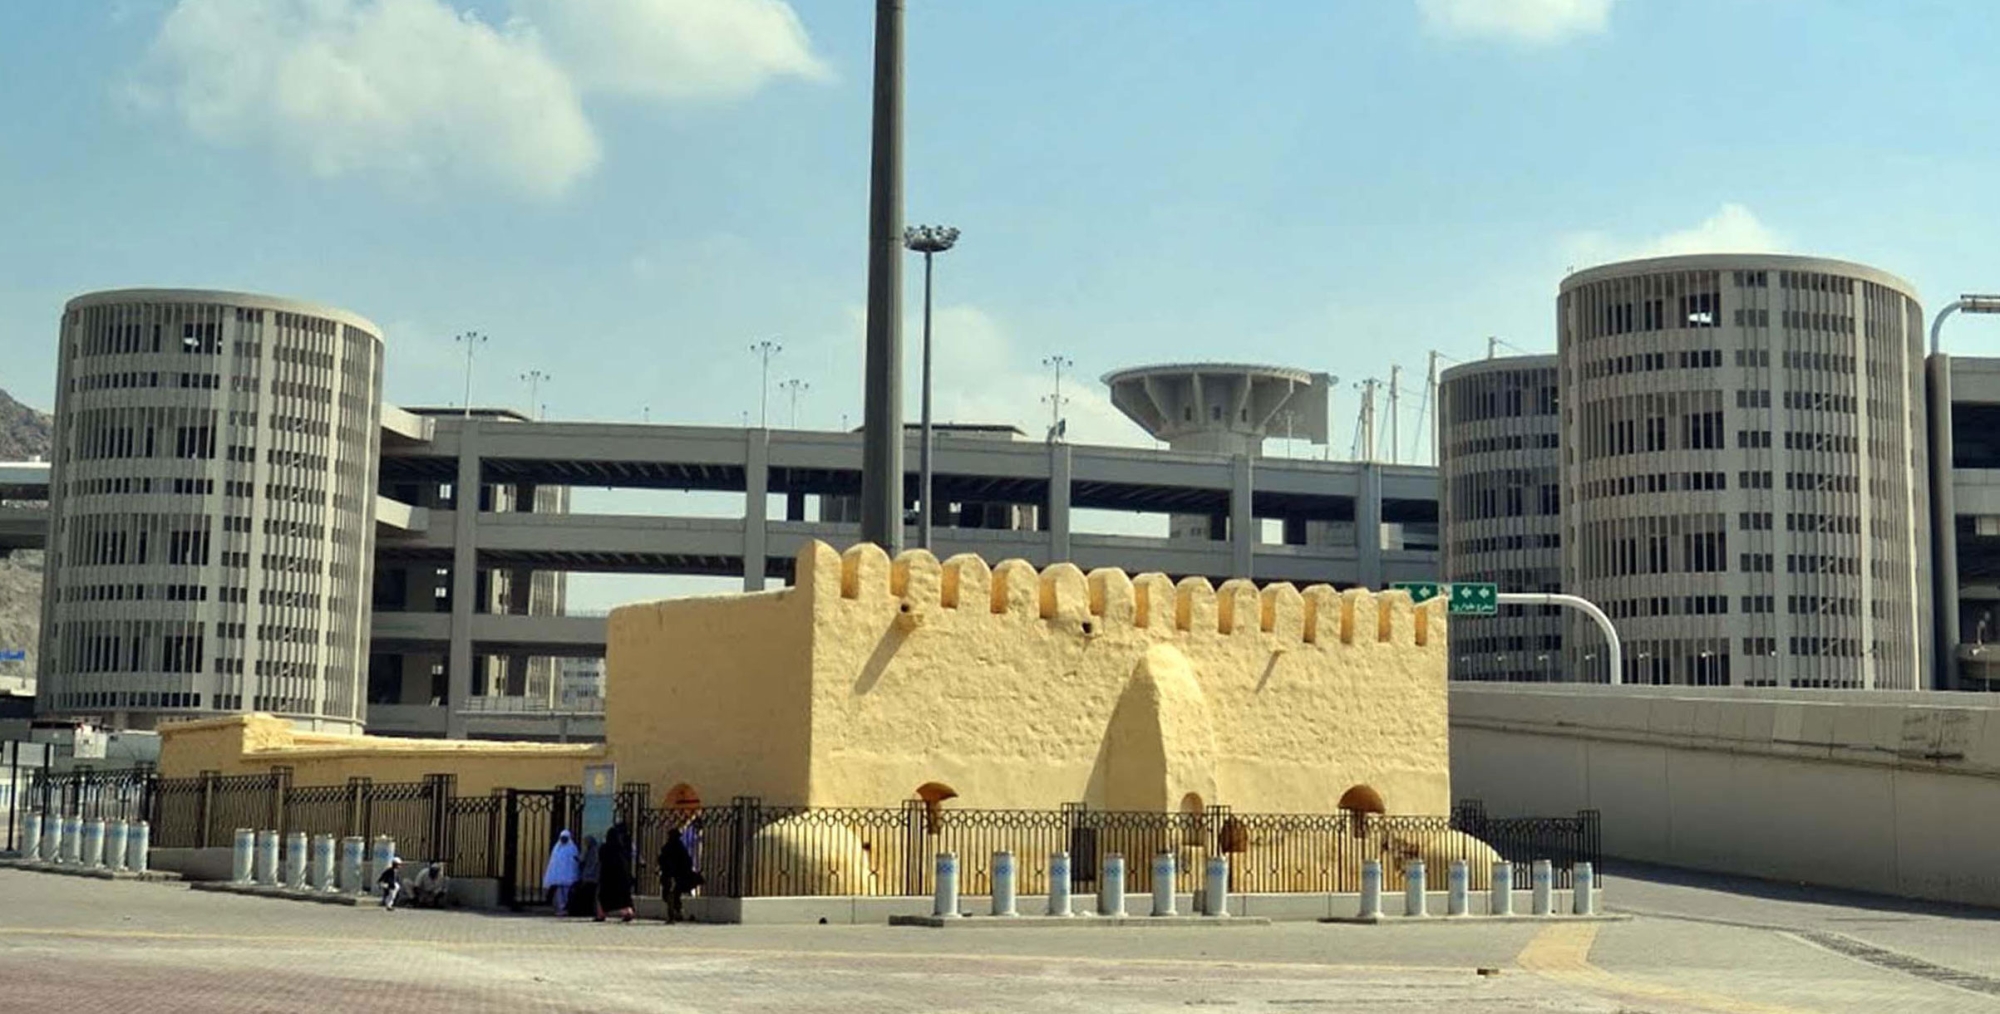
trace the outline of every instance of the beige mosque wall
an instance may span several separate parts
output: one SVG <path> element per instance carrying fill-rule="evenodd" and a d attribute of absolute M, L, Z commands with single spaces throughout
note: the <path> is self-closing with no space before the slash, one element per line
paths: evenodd
<path fill-rule="evenodd" d="M 457 774 L 460 794 L 579 783 L 584 764 L 614 759 L 621 783 L 648 782 L 656 798 L 685 783 L 711 806 L 748 794 L 772 804 L 893 807 L 927 785 L 949 787 L 959 807 L 1051 809 L 1071 801 L 1106 809 L 1174 810 L 1191 796 L 1241 812 L 1332 812 L 1350 788 L 1367 785 L 1390 813 L 1444 815 L 1449 809 L 1444 620 L 1437 604 L 1414 608 L 1405 594 L 1206 582 L 1057 565 L 1040 572 L 1018 559 L 991 568 L 973 555 L 941 562 L 919 550 L 890 561 L 876 546 L 857 546 L 842 554 L 814 542 L 798 556 L 795 587 L 774 592 L 644 603 L 618 608 L 609 619 L 606 746 L 411 740 L 296 733 L 281 719 L 253 714 L 164 727 L 163 774 L 258 773 L 289 764 L 296 784 L 333 784 L 354 776 L 404 782 L 435 773 Z"/>

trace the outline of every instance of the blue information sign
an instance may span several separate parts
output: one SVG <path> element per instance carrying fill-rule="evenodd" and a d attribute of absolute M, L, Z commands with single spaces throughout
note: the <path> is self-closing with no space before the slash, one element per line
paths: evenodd
<path fill-rule="evenodd" d="M 0 649 L 0 662 L 21 662 L 26 660 L 27 654 L 25 649 Z"/>
<path fill-rule="evenodd" d="M 596 837 L 600 842 L 614 822 L 616 782 L 615 764 L 585 766 L 583 778 L 583 810 L 581 834 Z"/>

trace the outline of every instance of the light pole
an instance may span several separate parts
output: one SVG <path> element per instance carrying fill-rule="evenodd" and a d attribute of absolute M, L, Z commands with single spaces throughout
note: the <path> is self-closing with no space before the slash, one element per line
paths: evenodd
<path fill-rule="evenodd" d="M 768 418 L 769 370 L 771 359 L 783 350 L 782 344 L 774 340 L 766 339 L 751 344 L 749 348 L 752 353 L 759 355 L 761 361 L 760 404 L 759 422 L 762 429 L 768 429 Z"/>
<path fill-rule="evenodd" d="M 1048 441 L 1052 443 L 1064 435 L 1061 412 L 1066 400 L 1062 394 L 1062 381 L 1063 371 L 1074 366 L 1074 362 L 1061 354 L 1056 354 L 1043 358 L 1042 365 L 1054 370 L 1054 386 L 1052 394 L 1044 396 L 1043 400 L 1051 405 L 1051 425 L 1048 432 Z"/>
<path fill-rule="evenodd" d="M 929 551 L 932 546 L 933 511 L 932 490 L 933 419 L 932 414 L 932 279 L 934 255 L 952 249 L 959 235 L 959 229 L 947 226 L 917 225 L 904 230 L 904 244 L 907 249 L 922 254 L 924 259 L 924 293 L 921 361 L 921 407 L 920 436 L 919 547 Z"/>
<path fill-rule="evenodd" d="M 469 331 L 456 336 L 454 340 L 464 346 L 466 359 L 464 382 L 463 416 L 469 418 L 471 414 L 470 409 L 470 399 L 472 388 L 473 365 L 475 348 L 489 341 L 485 335 Z"/>
<path fill-rule="evenodd" d="M 810 390 L 810 383 L 799 378 L 792 378 L 780 383 L 780 387 L 788 390 L 790 407 L 790 427 L 796 429 L 798 425 L 797 409 L 800 394 Z"/>
<path fill-rule="evenodd" d="M 539 387 L 541 383 L 553 379 L 550 375 L 538 369 L 532 369 L 525 373 L 521 374 L 521 380 L 529 384 L 530 388 L 530 399 L 529 403 L 531 414 L 540 403 L 538 399 Z M 546 418 L 545 406 L 540 417 Z"/>
<path fill-rule="evenodd" d="M 2000 294 L 1966 294 L 1937 311 L 1930 330 L 1930 356 L 1927 364 L 1931 446 L 1930 475 L 1932 519 L 1933 600 L 1937 618 L 1934 653 L 1937 689 L 1958 690 L 1957 646 L 1961 635 L 1957 605 L 1959 585 L 1955 493 L 1951 478 L 1955 444 L 1951 421 L 1951 373 L 1948 356 L 1940 354 L 1940 330 L 1946 318 L 1954 312 L 1985 314 L 2000 313 Z"/>

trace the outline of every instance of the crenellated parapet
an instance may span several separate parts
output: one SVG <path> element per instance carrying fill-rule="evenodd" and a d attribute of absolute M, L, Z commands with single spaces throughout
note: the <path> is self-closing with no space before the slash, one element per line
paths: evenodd
<path fill-rule="evenodd" d="M 875 544 L 857 544 L 843 553 L 815 541 L 798 553 L 797 586 L 830 605 L 835 599 L 901 614 L 906 627 L 920 627 L 931 614 L 946 610 L 961 618 L 985 614 L 995 623 L 1045 623 L 1083 638 L 1134 630 L 1196 638 L 1264 638 L 1279 645 L 1424 647 L 1443 644 L 1445 623 L 1442 599 L 1414 605 L 1406 592 L 1274 584 L 1259 588 L 1248 579 L 1232 579 L 1217 587 L 1199 576 L 1173 581 L 1159 572 L 1130 575 L 1118 568 L 1102 568 L 1086 573 L 1066 561 L 1039 571 L 1025 560 L 1010 559 L 991 567 L 975 554 L 961 554 L 940 562 L 927 550 L 907 550 L 892 560 Z"/>

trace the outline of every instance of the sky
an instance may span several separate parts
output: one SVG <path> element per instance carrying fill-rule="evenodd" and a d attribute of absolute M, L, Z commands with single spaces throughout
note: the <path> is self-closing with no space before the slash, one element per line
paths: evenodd
<path fill-rule="evenodd" d="M 1910 279 L 1933 308 L 1960 292 L 2000 288 L 2000 131 L 1999 8 L 1981 0 L 1230 0 L 907 0 L 906 220 L 959 227 L 960 245 L 937 259 L 938 418 L 1047 427 L 1051 356 L 1074 362 L 1063 386 L 1071 440 L 1150 445 L 1109 405 L 1097 377 L 1120 366 L 1205 359 L 1263 362 L 1335 373 L 1333 455 L 1351 453 L 1358 381 L 1403 368 L 1402 457 L 1417 447 L 1427 353 L 1477 359 L 1491 335 L 1528 352 L 1553 349 L 1556 286 L 1567 271 L 1635 255 L 1776 250 L 1856 259 Z M 243 289 L 339 305 L 381 324 L 387 341 L 386 398 L 401 405 L 459 403 L 466 374 L 458 333 L 485 334 L 473 364 L 474 402 L 530 408 L 528 371 L 551 418 L 736 424 L 760 414 L 759 340 L 782 344 L 769 372 L 770 424 L 795 424 L 786 380 L 801 380 L 795 425 L 830 429 L 860 420 L 873 4 L 852 0 L 23 0 L 0 4 L 0 388 L 46 410 L 53 403 L 55 327 L 64 300 L 97 289 L 148 285 Z M 908 411 L 914 415 L 920 261 L 905 264 Z M 1978 354 L 2000 337 L 1972 320 L 1952 326 L 1946 348 Z"/>

